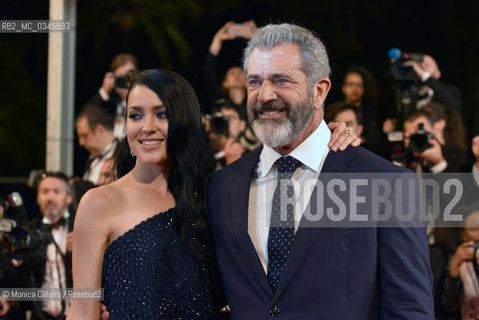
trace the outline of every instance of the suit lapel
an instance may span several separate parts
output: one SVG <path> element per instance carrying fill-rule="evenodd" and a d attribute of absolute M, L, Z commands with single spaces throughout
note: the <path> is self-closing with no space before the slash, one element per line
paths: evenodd
<path fill-rule="evenodd" d="M 295 240 L 279 285 L 274 297 L 274 301 L 278 299 L 282 294 L 306 257 L 312 246 L 315 240 L 324 229 L 322 226 L 326 220 L 318 221 L 313 227 L 302 227 L 306 222 L 304 216 L 303 216 L 296 234 Z M 340 172 L 346 172 L 347 168 L 346 164 L 353 158 L 354 154 L 353 150 L 348 150 L 352 147 L 348 147 L 345 152 L 329 152 L 318 179 L 321 180 L 321 174 L 325 173 Z M 308 210 L 311 203 L 311 200 L 306 209 Z M 311 194 L 314 195 L 316 190 Z M 319 203 L 316 205 L 324 205 Z"/>
<path fill-rule="evenodd" d="M 262 148 L 258 148 L 245 155 L 241 162 L 241 168 L 236 171 L 236 175 L 231 180 L 229 184 L 229 197 L 231 220 L 236 238 L 241 248 L 248 271 L 251 275 L 250 278 L 254 287 L 260 286 L 259 288 L 263 293 L 272 296 L 272 291 L 262 265 L 255 248 L 248 233 L 248 218 L 249 196 L 251 182 L 258 159 L 261 152 Z"/>

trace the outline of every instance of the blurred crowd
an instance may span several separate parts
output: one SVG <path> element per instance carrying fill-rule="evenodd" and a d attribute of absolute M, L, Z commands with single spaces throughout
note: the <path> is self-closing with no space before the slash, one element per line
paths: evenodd
<path fill-rule="evenodd" d="M 126 100 L 129 84 L 140 69 L 140 63 L 132 54 L 123 53 L 115 56 L 97 91 L 85 103 L 75 120 L 75 128 L 79 145 L 88 151 L 89 158 L 80 177 L 68 177 L 60 172 L 34 172 L 31 185 L 36 195 L 37 214 L 27 213 L 19 194 L 12 193 L 0 201 L 1 230 L 4 239 L 0 256 L 0 287 L 71 288 L 71 240 L 76 207 L 82 195 L 89 189 L 112 182 L 115 178 L 114 158 L 117 147 L 125 135 Z M 390 98 L 382 98 L 374 75 L 364 66 L 352 65 L 347 70 L 340 85 L 343 98 L 339 101 L 328 101 L 325 107 L 325 121 L 344 121 L 361 139 L 363 147 L 399 165 L 409 168 L 418 174 L 458 173 L 469 174 L 476 190 L 471 191 L 479 196 L 479 130 L 471 127 L 468 132 L 461 116 L 461 94 L 457 87 L 442 82 L 442 74 L 437 61 L 427 53 L 412 57 L 400 56 L 392 67 L 399 73 Z M 221 78 L 217 76 L 218 58 L 225 42 L 251 38 L 256 29 L 255 22 L 251 20 L 242 23 L 228 22 L 216 32 L 206 53 L 203 71 L 203 90 L 206 100 L 203 104 L 204 139 L 209 143 L 205 153 L 205 171 L 209 173 L 228 165 L 260 145 L 249 125 L 246 107 L 246 79 L 240 64 L 230 67 Z M 479 319 L 478 245 L 479 241 L 479 206 L 471 206 L 462 228 L 443 228 L 429 226 L 431 262 L 435 283 L 434 292 L 437 319 L 470 319 Z M 68 311 L 69 301 L 11 302 L 0 297 L 0 319 L 26 319 L 26 314 L 32 319 L 63 319 Z M 475 111 L 479 119 L 479 104 Z"/>

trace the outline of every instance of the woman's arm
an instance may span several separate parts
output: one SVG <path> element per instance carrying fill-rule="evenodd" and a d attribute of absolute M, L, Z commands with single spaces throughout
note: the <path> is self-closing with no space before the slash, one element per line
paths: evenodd
<path fill-rule="evenodd" d="M 101 282 L 103 259 L 110 233 L 108 218 L 109 203 L 103 188 L 96 188 L 89 191 L 83 196 L 76 214 L 74 228 L 72 261 L 73 279 L 73 284 L 74 288 L 90 289 L 101 288 Z M 100 301 L 94 300 L 73 300 L 67 319 L 72 320 L 99 319 L 100 313 Z"/>

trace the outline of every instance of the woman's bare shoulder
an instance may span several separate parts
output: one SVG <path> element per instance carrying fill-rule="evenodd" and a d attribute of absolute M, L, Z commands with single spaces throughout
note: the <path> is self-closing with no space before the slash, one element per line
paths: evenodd
<path fill-rule="evenodd" d="M 81 199 L 77 212 L 77 216 L 79 214 L 104 219 L 118 211 L 115 209 L 122 205 L 125 198 L 125 188 L 123 187 L 124 183 L 116 183 L 120 181 L 116 181 L 116 182 L 106 185 L 93 188 L 87 191 Z M 100 211 L 102 214 L 98 214 Z"/>

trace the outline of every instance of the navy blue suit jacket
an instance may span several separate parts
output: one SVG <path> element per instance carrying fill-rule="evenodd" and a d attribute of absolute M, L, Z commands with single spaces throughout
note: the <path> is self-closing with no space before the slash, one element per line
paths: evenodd
<path fill-rule="evenodd" d="M 231 308 L 231 319 L 329 319 L 369 320 L 374 319 L 433 319 L 432 278 L 428 253 L 427 237 L 424 228 L 327 228 L 299 228 L 277 291 L 273 293 L 259 258 L 248 234 L 248 210 L 250 183 L 262 148 L 258 148 L 210 177 L 207 189 L 207 199 L 210 224 L 213 234 L 218 262 L 228 302 Z M 321 172 L 406 172 L 402 169 L 360 147 L 354 148 L 349 147 L 343 152 L 329 152 Z"/>

